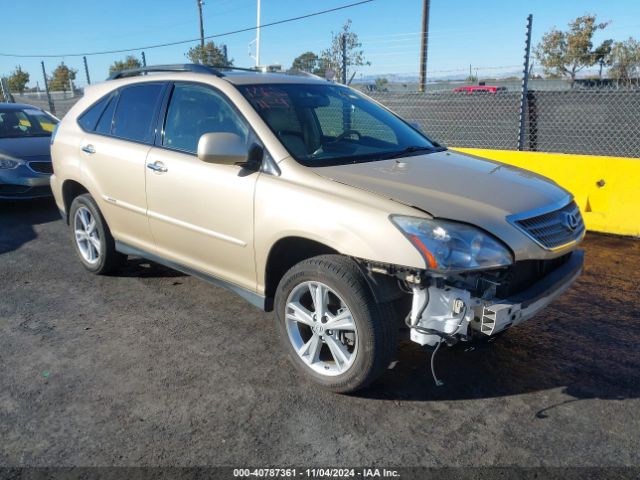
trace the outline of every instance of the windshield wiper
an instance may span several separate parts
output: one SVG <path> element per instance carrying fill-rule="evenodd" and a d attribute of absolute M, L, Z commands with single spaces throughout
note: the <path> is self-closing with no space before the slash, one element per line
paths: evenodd
<path fill-rule="evenodd" d="M 381 158 L 384 160 L 398 158 L 406 155 L 412 153 L 416 152 L 427 151 L 431 153 L 440 151 L 444 148 L 440 147 L 417 146 L 409 146 L 399 151 L 393 152 L 390 154 Z"/>

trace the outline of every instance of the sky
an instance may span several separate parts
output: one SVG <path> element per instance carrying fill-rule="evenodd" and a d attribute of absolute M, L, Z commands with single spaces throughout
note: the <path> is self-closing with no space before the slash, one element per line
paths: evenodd
<path fill-rule="evenodd" d="M 519 71 L 522 67 L 526 18 L 529 13 L 533 14 L 533 45 L 551 27 L 565 28 L 568 21 L 586 13 L 596 14 L 599 20 L 611 22 L 610 26 L 596 37 L 596 42 L 608 38 L 622 40 L 632 36 L 640 39 L 640 0 L 431 0 L 428 69 L 428 78 L 446 77 L 468 72 L 470 66 L 482 77 Z M 57 55 L 141 47 L 155 44 L 199 38 L 197 0 L 68 0 L 53 2 L 49 0 L 23 0 L 18 2 L 4 2 L 0 11 L 0 54 Z M 261 63 L 289 66 L 296 56 L 306 51 L 319 53 L 329 45 L 332 31 L 337 32 L 348 18 L 352 20 L 352 30 L 359 35 L 369 66 L 357 68 L 356 77 L 391 74 L 417 74 L 419 59 L 422 0 L 375 0 L 369 3 L 315 17 L 261 29 Z M 256 26 L 256 0 L 206 0 L 203 9 L 205 36 Z M 262 0 L 261 23 L 267 23 L 349 4 L 358 0 Z M 82 57 L 26 58 L 0 56 L 0 75 L 7 75 L 19 64 L 31 74 L 30 86 L 43 85 L 40 61 L 44 59 L 48 74 L 62 61 L 79 71 L 76 85 L 86 84 Z M 227 45 L 229 54 L 237 66 L 252 66 L 256 63 L 248 54 L 249 44 L 255 37 L 255 32 L 246 32 L 213 39 Z M 185 51 L 198 42 L 188 44 L 145 50 L 147 64 L 186 63 Z M 110 64 L 125 57 L 126 53 L 87 56 L 92 83 L 106 78 Z M 141 51 L 137 50 L 130 53 L 139 56 Z"/>

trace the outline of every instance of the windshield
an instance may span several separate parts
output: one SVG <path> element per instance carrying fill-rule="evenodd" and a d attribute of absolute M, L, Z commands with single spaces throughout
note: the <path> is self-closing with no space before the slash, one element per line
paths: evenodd
<path fill-rule="evenodd" d="M 26 108 L 21 110 L 0 108 L 0 138 L 16 138 L 31 137 L 50 136 L 55 126 L 58 122 L 56 119 L 42 111 L 35 108 Z"/>
<path fill-rule="evenodd" d="M 240 85 L 239 89 L 295 159 L 304 165 L 313 167 L 372 161 L 396 157 L 423 154 L 443 149 L 392 113 L 351 89 L 333 84 L 263 84 L 259 85 Z"/>

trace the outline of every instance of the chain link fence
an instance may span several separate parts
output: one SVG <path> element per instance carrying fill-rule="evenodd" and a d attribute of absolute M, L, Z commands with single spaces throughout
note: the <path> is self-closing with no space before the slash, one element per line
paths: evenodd
<path fill-rule="evenodd" d="M 534 151 L 630 157 L 640 157 L 640 89 L 585 89 L 576 88 L 564 90 L 532 90 L 528 92 L 525 113 L 525 127 L 523 133 L 523 150 Z M 410 122 L 416 122 L 433 139 L 447 146 L 515 150 L 518 145 L 520 105 L 520 92 L 514 89 L 505 91 L 468 93 L 464 92 L 440 91 L 424 93 L 405 91 L 367 91 L 366 93 Z M 54 113 L 61 119 L 84 93 L 81 87 L 71 92 L 50 92 Z M 31 92 L 22 94 L 12 93 L 14 101 L 50 110 L 49 101 L 45 92 Z M 353 85 L 363 89 L 364 85 Z"/>
<path fill-rule="evenodd" d="M 538 151 L 630 157 L 640 157 L 640 90 L 575 90 L 561 91 L 528 91 L 525 113 L 525 128 L 523 134 L 523 150 Z M 455 93 L 451 92 L 421 93 L 369 92 L 371 96 L 407 120 L 419 123 L 424 131 L 435 140 L 448 146 L 513 150 L 517 149 L 519 132 L 520 92 L 501 92 Z"/>
<path fill-rule="evenodd" d="M 83 90 L 78 89 L 73 92 L 50 92 L 51 98 L 53 105 L 53 112 L 50 107 L 46 92 L 26 92 L 22 94 L 11 94 L 15 103 L 19 103 L 32 105 L 47 111 L 52 111 L 57 117 L 62 118 L 83 95 Z"/>

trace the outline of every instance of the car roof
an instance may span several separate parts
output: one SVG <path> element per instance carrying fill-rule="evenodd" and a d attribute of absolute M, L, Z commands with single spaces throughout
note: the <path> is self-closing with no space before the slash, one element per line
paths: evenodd
<path fill-rule="evenodd" d="M 42 109 L 38 107 L 31 105 L 27 104 L 13 103 L 0 102 L 0 110 L 5 111 L 19 111 L 27 109 L 35 109 L 41 111 L 42 111 Z"/>

